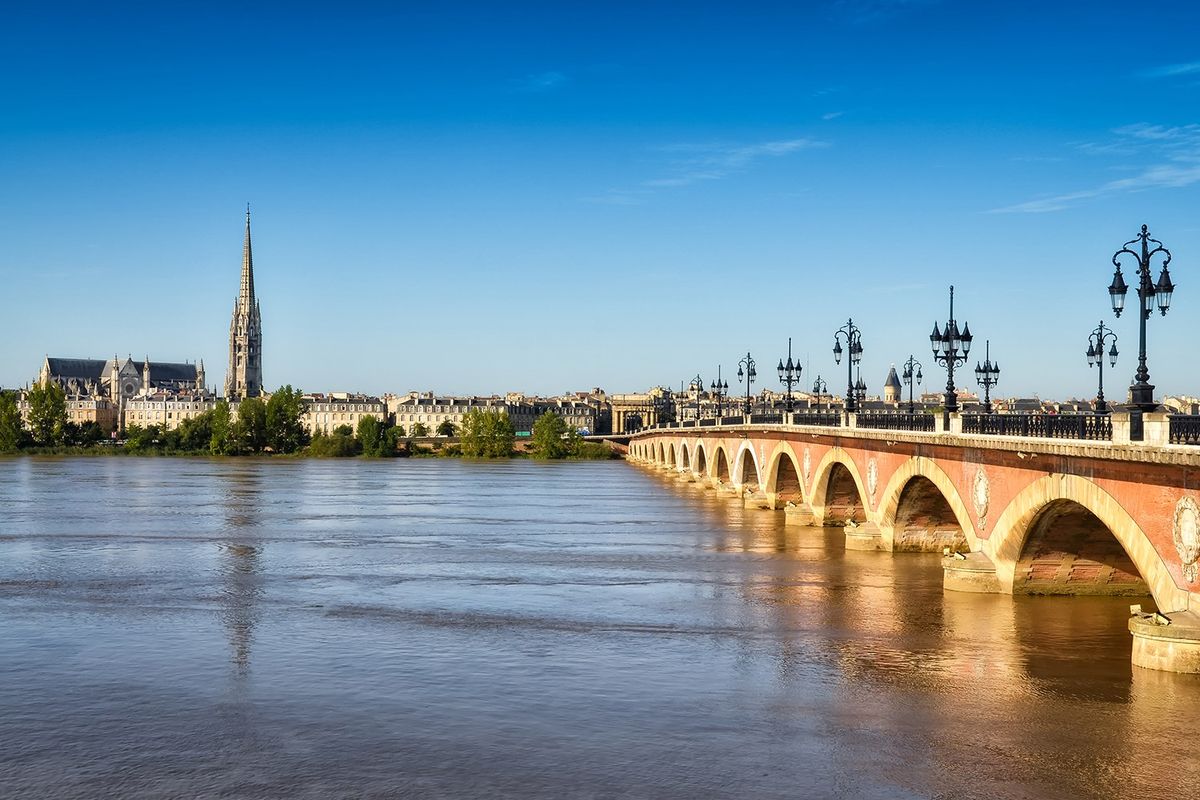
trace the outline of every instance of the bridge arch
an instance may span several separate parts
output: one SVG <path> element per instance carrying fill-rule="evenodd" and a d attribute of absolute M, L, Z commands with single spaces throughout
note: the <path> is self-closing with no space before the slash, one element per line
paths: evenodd
<path fill-rule="evenodd" d="M 789 502 L 800 504 L 808 498 L 801 476 L 800 460 L 789 442 L 782 440 L 772 452 L 766 468 L 766 479 L 764 491 L 775 496 L 777 506 Z"/>
<path fill-rule="evenodd" d="M 1169 612 L 1185 610 L 1188 604 L 1188 592 L 1177 585 L 1168 567 L 1141 528 L 1113 496 L 1090 480 L 1077 475 L 1053 474 L 1042 477 L 1024 489 L 1011 501 L 998 518 L 993 531 L 994 549 L 992 555 L 1003 592 L 1031 591 L 1028 575 L 1018 576 L 1018 566 L 1030 567 L 1031 553 L 1025 553 L 1028 544 L 1057 536 L 1050 526 L 1071 530 L 1093 518 L 1115 539 L 1146 585 L 1160 611 Z"/>
<path fill-rule="evenodd" d="M 666 464 L 670 467 L 675 467 L 677 459 L 676 456 L 676 445 L 674 442 L 670 442 L 665 446 Z"/>
<path fill-rule="evenodd" d="M 655 445 L 655 455 L 654 459 L 657 464 L 665 464 L 666 461 L 664 443 L 660 440 Z"/>
<path fill-rule="evenodd" d="M 703 440 L 698 440 L 694 448 L 693 463 L 693 471 L 701 477 L 709 477 L 708 472 L 709 466 L 707 462 L 706 451 L 705 445 Z"/>
<path fill-rule="evenodd" d="M 734 483 L 742 487 L 752 486 L 755 490 L 762 484 L 761 472 L 753 446 L 749 441 L 743 440 L 734 459 L 733 470 Z M 746 471 L 752 468 L 752 481 Z"/>
<path fill-rule="evenodd" d="M 682 471 L 690 471 L 690 464 L 689 447 L 688 443 L 685 441 L 680 443 L 679 448 L 679 466 Z"/>
<path fill-rule="evenodd" d="M 907 460 L 893 473 L 882 493 L 878 521 L 883 536 L 891 536 L 894 550 L 921 549 L 939 551 L 945 546 L 973 551 L 980 551 L 980 543 L 969 512 L 950 476 L 933 459 L 917 456 Z"/>
<path fill-rule="evenodd" d="M 713 472 L 712 476 L 723 483 L 731 483 L 731 469 L 726 449 L 723 444 L 718 444 L 715 448 L 713 459 Z"/>
<path fill-rule="evenodd" d="M 815 470 L 809 497 L 815 518 L 822 524 L 837 525 L 848 519 L 861 523 L 867 521 L 867 494 L 863 480 L 852 458 L 841 447 L 832 447 L 824 455 Z"/>

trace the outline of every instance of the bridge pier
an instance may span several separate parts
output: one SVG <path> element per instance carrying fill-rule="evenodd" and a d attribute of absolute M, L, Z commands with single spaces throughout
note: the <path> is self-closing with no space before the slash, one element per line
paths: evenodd
<path fill-rule="evenodd" d="M 1157 624 L 1154 616 L 1132 616 L 1127 625 L 1133 637 L 1132 662 L 1135 666 L 1162 671 L 1196 674 L 1200 672 L 1200 617 L 1194 612 L 1181 611 L 1165 615 L 1171 624 Z"/>
<path fill-rule="evenodd" d="M 963 559 L 953 555 L 943 559 L 943 589 L 949 591 L 980 593 L 1002 593 L 1001 584 L 994 564 L 988 556 L 980 552 L 967 553 Z"/>
<path fill-rule="evenodd" d="M 746 491 L 744 494 L 744 508 L 751 509 L 774 510 L 772 498 L 762 491 Z"/>
<path fill-rule="evenodd" d="M 869 551 L 881 551 L 885 549 L 880 529 L 876 524 L 867 522 L 844 528 L 846 538 L 845 545 L 846 550 Z"/>
<path fill-rule="evenodd" d="M 798 504 L 789 504 L 784 507 L 785 515 L 785 525 L 790 526 L 818 527 L 815 515 L 812 508 L 809 504 L 802 502 Z"/>

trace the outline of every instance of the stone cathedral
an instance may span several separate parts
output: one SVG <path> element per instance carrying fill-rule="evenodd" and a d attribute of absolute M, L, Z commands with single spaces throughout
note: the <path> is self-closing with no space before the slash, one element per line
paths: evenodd
<path fill-rule="evenodd" d="M 224 392 L 226 398 L 231 401 L 260 396 L 263 389 L 262 377 L 261 322 L 259 303 L 255 296 L 249 207 L 247 207 L 240 289 L 234 304 L 230 329 L 229 363 Z"/>

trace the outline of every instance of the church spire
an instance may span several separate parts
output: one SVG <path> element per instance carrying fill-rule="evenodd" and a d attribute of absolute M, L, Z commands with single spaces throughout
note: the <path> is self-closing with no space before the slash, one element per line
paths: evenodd
<path fill-rule="evenodd" d="M 244 241 L 239 301 L 249 307 L 254 307 L 255 301 L 250 216 L 250 206 L 247 202 L 246 215 L 246 223 Z"/>

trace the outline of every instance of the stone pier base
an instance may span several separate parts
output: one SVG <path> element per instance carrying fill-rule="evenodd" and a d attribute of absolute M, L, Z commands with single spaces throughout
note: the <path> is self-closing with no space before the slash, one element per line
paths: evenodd
<path fill-rule="evenodd" d="M 1176 612 L 1168 615 L 1171 625 L 1156 624 L 1151 618 L 1135 616 L 1129 619 L 1128 626 L 1133 637 L 1132 662 L 1135 666 L 1156 670 L 1183 673 L 1200 673 L 1200 617 L 1190 612 Z"/>
<path fill-rule="evenodd" d="M 772 510 L 772 505 L 771 499 L 763 492 L 750 492 L 745 495 L 744 500 L 744 507 L 748 509 L 753 509 Z"/>
<path fill-rule="evenodd" d="M 803 526 L 810 527 L 817 526 L 816 518 L 810 506 L 804 505 L 789 505 L 784 507 L 785 515 L 785 525 L 792 526 Z"/>
<path fill-rule="evenodd" d="M 846 550 L 875 551 L 884 550 L 880 529 L 873 523 L 862 523 L 854 527 L 848 526 L 844 528 L 846 538 L 845 545 Z"/>
<path fill-rule="evenodd" d="M 967 553 L 965 560 L 951 556 L 943 559 L 944 580 L 943 589 L 949 591 L 984 593 L 1001 593 L 1000 582 L 993 563 L 987 556 L 979 552 Z"/>

